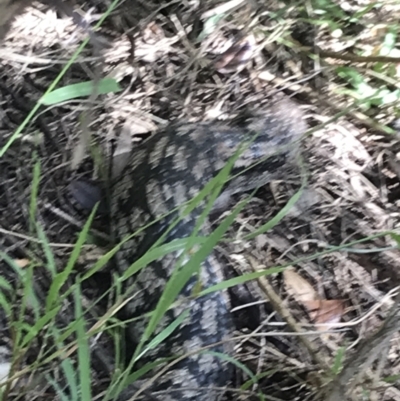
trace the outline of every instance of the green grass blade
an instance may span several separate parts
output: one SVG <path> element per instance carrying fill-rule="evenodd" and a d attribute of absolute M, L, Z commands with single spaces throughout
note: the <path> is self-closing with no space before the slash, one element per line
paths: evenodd
<path fill-rule="evenodd" d="M 5 314 L 8 319 L 11 315 L 12 311 L 12 305 L 10 302 L 1 290 L 0 291 L 0 307 L 4 310 Z"/>
<path fill-rule="evenodd" d="M 154 369 L 163 364 L 171 361 L 176 358 L 172 357 L 170 358 L 160 358 L 153 362 L 149 362 L 134 372 L 129 374 L 130 368 L 128 367 L 122 374 L 118 376 L 117 381 L 111 385 L 107 391 L 107 395 L 104 397 L 104 401 L 116 399 L 122 390 L 128 386 L 134 383 L 143 376 Z"/>
<path fill-rule="evenodd" d="M 196 254 L 189 260 L 185 266 L 188 271 L 197 269 L 197 265 L 200 269 L 201 264 L 210 254 L 226 232 L 231 226 L 238 215 L 243 209 L 250 199 L 251 199 L 252 195 L 239 203 L 228 216 L 224 218 L 224 219 L 216 229 L 212 232 Z"/>
<path fill-rule="evenodd" d="M 151 249 L 145 254 L 131 265 L 124 273 L 120 278 L 121 281 L 124 281 L 141 270 L 143 267 L 147 266 L 152 262 L 161 258 L 173 252 L 179 251 L 185 248 L 188 242 L 187 238 L 182 239 L 178 239 Z M 205 238 L 197 238 L 197 243 L 201 243 L 205 241 Z"/>
<path fill-rule="evenodd" d="M 175 357 L 170 357 L 172 358 L 161 358 L 153 362 L 150 362 L 146 364 L 145 365 L 128 376 L 126 380 L 125 385 L 128 385 L 133 383 L 139 379 L 144 375 L 160 365 L 164 363 L 169 362 L 175 359 Z"/>
<path fill-rule="evenodd" d="M 57 381 L 53 379 L 50 375 L 46 374 L 45 377 L 54 388 L 61 401 L 76 401 L 69 399 L 69 398 L 64 392 L 60 385 L 57 382 Z"/>
<path fill-rule="evenodd" d="M 37 336 L 41 329 L 43 329 L 57 314 L 61 307 L 62 306 L 58 306 L 58 307 L 46 312 L 44 316 L 40 317 L 33 326 L 25 326 L 30 328 L 28 332 L 24 337 L 21 344 L 21 347 L 25 347 L 27 345 Z"/>
<path fill-rule="evenodd" d="M 76 332 L 77 336 L 78 354 L 78 365 L 81 394 L 81 401 L 91 401 L 91 385 L 90 362 L 90 355 L 88 339 L 86 332 L 86 322 L 83 316 L 82 303 L 82 296 L 79 285 L 75 285 L 75 321 L 78 323 Z"/>
<path fill-rule="evenodd" d="M 198 296 L 203 296 L 213 292 L 224 290 L 264 276 L 280 273 L 286 269 L 286 267 L 272 267 L 267 269 L 255 272 L 249 273 L 244 274 L 234 278 L 226 280 L 215 285 L 211 286 L 206 289 L 199 292 Z"/>
<path fill-rule="evenodd" d="M 262 372 L 256 375 L 255 376 L 257 380 L 258 381 L 263 378 L 265 377 L 269 377 L 279 372 L 280 371 L 277 367 L 277 369 L 271 369 L 265 372 Z M 246 381 L 240 386 L 240 389 L 244 390 L 248 390 L 254 383 L 254 381 L 255 380 L 251 379 Z"/>
<path fill-rule="evenodd" d="M 201 353 L 208 354 L 212 355 L 216 357 L 217 357 L 222 360 L 230 363 L 233 364 L 244 372 L 250 377 L 253 382 L 253 383 L 257 383 L 257 379 L 255 375 L 253 374 L 251 370 L 234 358 L 226 354 L 213 351 L 204 351 Z"/>
<path fill-rule="evenodd" d="M 13 288 L 9 282 L 4 278 L 0 276 L 0 308 L 2 308 L 3 309 L 5 313 L 7 318 L 10 318 L 12 311 L 12 305 L 10 301 L 3 292 L 4 290 L 10 294 L 13 289 Z"/>
<path fill-rule="evenodd" d="M 138 356 L 136 359 L 138 360 L 146 353 L 150 350 L 154 348 L 161 343 L 173 333 L 176 328 L 180 325 L 189 314 L 190 310 L 185 310 L 184 312 L 179 315 L 176 319 L 157 335 L 152 339 Z"/>
<path fill-rule="evenodd" d="M 0 276 L 0 288 L 3 289 L 8 290 L 6 291 L 11 291 L 13 287 L 12 286 L 4 277 Z"/>
<path fill-rule="evenodd" d="M 253 374 L 250 369 L 249 369 L 243 364 L 234 358 L 228 355 L 221 353 L 213 351 L 204 351 L 204 353 L 209 354 L 210 354 L 230 363 L 231 363 L 244 372 L 249 376 L 252 382 L 252 383 L 256 384 L 258 381 L 256 375 Z M 261 391 L 260 393 L 259 391 L 259 399 L 263 401 L 265 398 Z"/>
<path fill-rule="evenodd" d="M 70 358 L 67 357 L 61 361 L 61 366 L 68 384 L 68 392 L 71 396 L 70 401 L 80 401 L 79 396 L 79 388 L 77 382 L 76 375 L 76 371 Z"/>
<path fill-rule="evenodd" d="M 34 287 L 34 273 L 35 267 L 32 263 L 28 267 L 23 270 L 22 280 L 21 281 L 23 285 L 23 299 L 21 303 L 20 313 L 20 317 L 21 321 L 24 319 L 24 315 L 25 309 L 29 304 L 34 312 L 36 320 L 40 318 L 41 312 L 41 305 L 36 295 Z"/>
<path fill-rule="evenodd" d="M 52 105 L 61 103 L 70 100 L 81 97 L 88 97 L 92 94 L 95 89 L 95 81 L 88 81 L 62 87 L 45 94 L 38 102 L 44 105 Z M 103 78 L 97 83 L 96 89 L 98 94 L 101 95 L 111 93 L 115 93 L 121 91 L 122 89 L 114 78 Z"/>
<path fill-rule="evenodd" d="M 29 214 L 30 232 L 32 233 L 35 231 L 36 221 L 37 204 L 39 187 L 41 171 L 40 161 L 37 161 L 34 166 L 33 172 L 31 193 L 29 209 Z"/>
<path fill-rule="evenodd" d="M 57 272 L 56 268 L 56 264 L 53 253 L 46 235 L 40 224 L 37 224 L 36 227 L 38 236 L 42 245 L 43 250 L 46 258 L 47 263 L 45 263 L 45 267 L 49 270 L 50 274 L 53 279 L 55 277 Z"/>
<path fill-rule="evenodd" d="M 46 299 L 46 311 L 49 311 L 57 302 L 59 298 L 59 293 L 61 288 L 66 281 L 70 275 L 75 264 L 80 254 L 82 247 L 85 243 L 89 230 L 97 209 L 97 205 L 92 211 L 80 234 L 65 268 L 64 270 L 59 273 L 55 276 L 51 285 L 49 291 L 48 295 Z"/>
<path fill-rule="evenodd" d="M 264 233 L 270 230 L 278 224 L 289 212 L 297 202 L 300 198 L 307 184 L 307 176 L 303 171 L 302 178 L 302 182 L 301 186 L 297 192 L 292 196 L 284 207 L 271 219 L 253 232 L 243 237 L 244 240 L 249 240 L 254 238 L 259 235 Z"/>

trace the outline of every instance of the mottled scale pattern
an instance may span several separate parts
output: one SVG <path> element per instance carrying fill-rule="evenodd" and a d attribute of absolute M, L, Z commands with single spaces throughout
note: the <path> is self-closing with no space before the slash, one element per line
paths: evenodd
<path fill-rule="evenodd" d="M 218 123 L 195 123 L 174 125 L 155 135 L 133 152 L 133 159 L 113 188 L 111 209 L 113 229 L 117 242 L 193 198 L 224 166 L 244 141 L 249 141 L 258 133 L 256 138 L 235 163 L 232 173 L 233 176 L 269 155 L 272 156 L 230 181 L 224 188 L 222 198 L 266 184 L 273 178 L 280 178 L 279 169 L 294 158 L 293 145 L 306 130 L 306 125 L 297 106 L 289 100 L 281 100 L 250 121 L 247 126 L 234 128 Z M 194 276 L 190 279 L 179 298 L 187 301 L 168 312 L 161 323 L 157 333 L 173 321 L 184 309 L 190 306 L 190 315 L 179 328 L 158 347 L 144 356 L 142 363 L 173 355 L 181 355 L 217 343 L 211 350 L 227 354 L 232 354 L 232 344 L 228 341 L 234 330 L 228 295 L 223 291 L 193 300 L 187 300 L 198 278 Z M 214 389 L 229 386 L 233 366 L 210 354 L 201 353 L 184 359 L 175 365 L 147 388 L 147 392 L 166 401 L 215 401 L 220 394 Z M 180 255 L 178 251 L 150 264 L 127 282 L 133 296 L 124 310 L 124 317 L 133 318 L 154 310 Z M 176 212 L 165 217 L 125 243 L 117 254 L 117 266 L 121 274 L 153 245 L 176 216 Z M 212 252 L 202 264 L 200 278 L 203 289 L 224 280 L 223 269 Z M 183 220 L 168 234 L 165 242 L 190 236 L 201 211 L 201 206 Z M 128 341 L 134 344 L 140 340 L 148 321 L 144 318 L 128 324 L 127 335 Z M 207 235 L 210 230 L 208 222 L 201 228 L 200 235 Z M 120 399 L 127 399 L 126 392 Z"/>

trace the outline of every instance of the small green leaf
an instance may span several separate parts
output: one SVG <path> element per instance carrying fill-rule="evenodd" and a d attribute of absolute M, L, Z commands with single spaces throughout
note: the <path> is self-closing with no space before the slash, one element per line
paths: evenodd
<path fill-rule="evenodd" d="M 69 85 L 61 88 L 56 89 L 49 93 L 44 95 L 38 102 L 45 105 L 52 105 L 67 101 L 73 99 L 81 97 L 88 97 L 96 90 L 99 95 L 118 92 L 122 90 L 118 83 L 115 79 L 111 78 L 104 78 L 97 83 L 97 87 L 95 89 L 94 81 L 89 81 L 76 84 Z"/>
<path fill-rule="evenodd" d="M 387 383 L 394 383 L 400 380 L 400 376 L 398 373 L 397 375 L 393 375 L 389 376 L 383 378 L 382 380 Z"/>
<path fill-rule="evenodd" d="M 343 366 L 343 361 L 344 357 L 345 349 L 344 347 L 340 347 L 337 352 L 335 356 L 334 364 L 332 367 L 332 373 L 336 376 L 341 370 Z"/>
<path fill-rule="evenodd" d="M 400 248 L 400 235 L 394 232 L 390 232 L 389 234 L 393 240 L 397 243 L 398 248 Z"/>

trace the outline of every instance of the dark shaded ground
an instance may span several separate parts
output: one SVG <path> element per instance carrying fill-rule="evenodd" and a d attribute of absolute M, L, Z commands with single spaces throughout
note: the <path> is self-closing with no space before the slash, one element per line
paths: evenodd
<path fill-rule="evenodd" d="M 39 288 L 47 288 L 43 251 L 29 226 L 29 204 L 34 167 L 39 161 L 41 174 L 37 219 L 45 231 L 58 266 L 63 266 L 79 231 L 81 218 L 67 196 L 68 183 L 82 175 L 97 181 L 100 173 L 87 156 L 77 171 L 71 173 L 70 162 L 77 149 L 82 131 L 82 112 L 91 109 L 90 129 L 94 142 L 103 146 L 104 153 L 110 154 L 115 139 L 124 131 L 130 133 L 136 142 L 173 120 L 233 119 L 244 109 L 260 109 L 280 91 L 296 99 L 302 106 L 311 128 L 325 121 L 346 107 L 346 98 L 333 93 L 331 85 L 344 86 L 334 73 L 332 65 L 345 62 L 323 58 L 318 63 L 312 60 L 304 49 L 318 45 L 325 51 L 338 51 L 349 47 L 323 29 L 300 21 L 302 9 L 293 5 L 253 2 L 253 7 L 241 4 L 204 39 L 198 40 L 207 18 L 200 17 L 223 3 L 205 2 L 202 7 L 171 4 L 159 11 L 151 4 L 127 2 L 116 9 L 97 34 L 107 41 L 109 48 L 102 50 L 103 61 L 93 60 L 93 48 L 87 47 L 60 82 L 59 86 L 90 80 L 100 66 L 102 76 L 117 76 L 123 92 L 98 97 L 92 105 L 84 98 L 53 107 L 43 107 L 0 159 L 0 249 L 15 260 L 34 260 L 39 267 L 35 271 Z M 317 332 L 292 287 L 282 275 L 275 275 L 270 282 L 281 304 L 290 311 L 302 329 L 313 333 L 306 337 L 330 367 L 340 346 L 348 347 L 346 358 L 357 352 L 358 342 L 379 327 L 393 302 L 393 292 L 399 286 L 400 255 L 389 235 L 315 257 L 317 253 L 398 227 L 399 163 L 397 138 L 382 133 L 381 129 L 352 110 L 353 114 L 342 117 L 304 139 L 304 158 L 309 175 L 309 184 L 301 202 L 269 233 L 250 241 L 239 240 L 221 248 L 221 257 L 236 271 L 249 271 L 255 264 L 265 268 L 295 261 L 294 267 L 313 287 L 322 299 L 343 301 L 345 308 L 340 321 L 342 331 L 328 336 Z M 0 149 L 4 146 L 86 35 L 68 19 L 41 5 L 37 5 L 16 21 L 0 52 Z M 262 324 L 251 317 L 241 325 L 244 332 L 278 332 L 270 338 L 250 337 L 238 343 L 237 350 L 241 360 L 256 373 L 274 370 L 259 382 L 264 393 L 276 399 L 319 399 L 315 392 L 321 386 L 318 361 L 297 337 L 284 334 L 293 330 L 274 311 L 275 307 L 268 304 L 261 309 Z M 261 189 L 237 220 L 229 235 L 233 238 L 251 232 L 277 213 L 299 188 L 298 173 L 292 173 L 286 180 Z M 235 30 L 253 33 L 256 45 L 248 45 L 254 54 L 244 70 L 225 73 L 217 71 L 218 53 L 227 48 Z M 385 376 L 398 374 L 398 341 L 397 337 L 382 359 L 378 379 L 366 368 L 367 377 L 364 387 L 381 400 L 400 399 L 398 386 L 382 381 Z M 85 285 L 84 294 L 90 302 L 104 292 L 111 278 L 105 273 Z M 98 370 L 94 378 L 100 392 L 106 385 L 106 371 L 110 362 L 98 354 L 94 356 Z M 396 17 L 389 3 L 386 8 L 373 9 L 364 16 L 366 20 L 377 21 Z M 368 110 L 371 117 L 380 117 L 379 123 L 392 123 L 396 117 L 396 108 Z M 365 21 L 346 24 L 346 36 L 367 32 Z M 86 12 L 92 6 L 92 26 L 107 6 L 93 3 L 82 7 Z M 265 303 L 265 288 L 261 281 L 251 289 Z M 16 281 L 7 268 L 2 266 L 2 275 Z M 82 269 L 91 262 L 86 255 L 79 264 Z M 247 380 L 238 371 L 237 386 Z M 375 37 L 366 35 L 365 45 L 373 43 Z M 357 10 L 358 2 L 352 2 L 352 11 Z M 366 253 L 388 247 L 384 252 Z"/>

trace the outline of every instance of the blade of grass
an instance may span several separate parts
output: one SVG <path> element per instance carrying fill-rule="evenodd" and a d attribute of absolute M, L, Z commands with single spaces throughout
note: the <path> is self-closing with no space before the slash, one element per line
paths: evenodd
<path fill-rule="evenodd" d="M 257 229 L 251 233 L 243 237 L 243 240 L 248 240 L 252 239 L 261 234 L 265 233 L 270 230 L 278 224 L 289 212 L 297 202 L 300 198 L 303 192 L 306 187 L 308 182 L 307 177 L 304 170 L 304 166 L 302 164 L 302 182 L 301 186 L 297 192 L 291 197 L 287 203 L 274 217 Z"/>
<path fill-rule="evenodd" d="M 78 323 L 76 332 L 77 336 L 78 354 L 78 365 L 81 396 L 81 401 L 91 401 L 91 384 L 90 361 L 90 355 L 88 339 L 86 332 L 86 322 L 83 316 L 82 303 L 82 296 L 79 285 L 75 285 L 75 319 Z"/>
<path fill-rule="evenodd" d="M 180 314 L 177 318 L 158 334 L 151 340 L 143 350 L 141 354 L 138 355 L 137 360 L 138 360 L 146 353 L 150 350 L 154 348 L 171 335 L 176 328 L 180 325 L 189 314 L 191 312 L 188 310 L 186 310 Z"/>
<path fill-rule="evenodd" d="M 67 396 L 67 398 L 71 401 L 80 401 L 79 398 L 79 389 L 76 377 L 76 371 L 73 364 L 72 360 L 67 357 L 61 361 L 61 366 L 68 384 L 68 392 L 71 396 L 70 400 Z"/>
<path fill-rule="evenodd" d="M 0 150 L 0 158 L 2 157 L 15 140 L 19 137 L 23 130 L 28 124 L 32 119 L 40 107 L 41 104 L 39 100 L 25 119 L 6 143 Z M 86 38 L 71 57 L 68 62 L 59 74 L 51 84 L 48 88 L 44 95 L 45 96 L 49 93 L 53 91 L 57 85 L 61 80 L 82 51 L 86 46 L 90 39 Z M 112 2 L 105 12 L 101 17 L 98 22 L 95 26 L 95 30 L 101 26 L 104 21 L 109 15 L 116 6 L 120 0 L 113 0 Z"/>
<path fill-rule="evenodd" d="M 121 281 L 124 281 L 141 270 L 143 268 L 148 265 L 152 262 L 161 258 L 173 252 L 179 251 L 186 248 L 188 241 L 188 237 L 183 239 L 177 239 L 170 242 L 151 249 L 147 252 L 130 266 L 124 273 L 120 278 Z M 204 237 L 197 237 L 197 244 L 200 244 L 206 240 Z"/>
<path fill-rule="evenodd" d="M 37 337 L 38 333 L 56 316 L 61 307 L 61 305 L 51 310 L 46 312 L 43 316 L 38 319 L 33 326 L 26 326 L 30 328 L 29 329 L 28 333 L 25 335 L 21 343 L 20 347 L 24 347 L 29 344 L 33 339 Z"/>
<path fill-rule="evenodd" d="M 130 385 L 133 384 L 143 376 L 154 369 L 163 364 L 171 361 L 175 358 L 173 357 L 169 358 L 162 358 L 157 360 L 153 362 L 149 362 L 139 369 L 132 373 L 130 373 L 131 369 L 130 367 L 126 368 L 124 372 L 116 377 L 115 382 L 111 384 L 107 390 L 107 394 L 104 398 L 104 401 L 112 400 L 116 399 L 123 390 Z"/>
<path fill-rule="evenodd" d="M 243 364 L 234 358 L 228 355 L 221 353 L 213 351 L 204 351 L 204 353 L 210 354 L 230 363 L 234 365 L 238 368 L 240 369 L 247 374 L 250 378 L 253 384 L 257 384 L 258 382 L 256 375 L 253 374 L 252 371 Z M 265 397 L 261 391 L 259 391 L 258 393 L 260 401 L 265 401 Z"/>
<path fill-rule="evenodd" d="M 77 241 L 73 249 L 70 257 L 64 270 L 57 274 L 54 278 L 49 290 L 46 300 L 46 311 L 49 311 L 57 302 L 59 297 L 59 293 L 61 288 L 64 284 L 70 275 L 75 264 L 80 254 L 82 247 L 85 243 L 90 227 L 96 213 L 98 205 L 96 205 L 93 209 L 79 236 Z"/>
<path fill-rule="evenodd" d="M 280 371 L 277 367 L 277 369 L 271 369 L 265 372 L 260 373 L 254 376 L 257 378 L 257 381 L 265 377 L 269 377 L 279 372 Z M 249 389 L 254 383 L 254 380 L 251 379 L 246 381 L 240 386 L 240 389 L 245 390 Z"/>
<path fill-rule="evenodd" d="M 22 294 L 23 294 L 19 310 L 19 322 L 22 326 L 25 320 L 25 312 L 29 305 L 34 312 L 36 320 L 40 315 L 40 303 L 36 295 L 34 288 L 34 267 L 32 263 L 26 268 L 24 269 L 21 281 L 23 286 Z M 22 331 L 18 331 L 16 336 L 15 343 L 16 347 L 19 347 L 19 342 L 23 335 Z"/>
<path fill-rule="evenodd" d="M 29 220 L 30 232 L 32 233 L 35 231 L 36 221 L 37 204 L 39 187 L 41 171 L 40 163 L 38 159 L 34 165 L 32 181 L 32 185 L 30 201 L 29 210 Z M 34 155 L 35 160 L 37 155 Z"/>
<path fill-rule="evenodd" d="M 53 339 L 58 350 L 59 356 L 60 361 L 61 359 L 61 367 L 68 385 L 68 392 L 72 397 L 71 399 L 63 393 L 61 388 L 57 389 L 59 387 L 55 387 L 58 393 L 61 393 L 69 401 L 79 401 L 79 388 L 77 380 L 76 368 L 74 366 L 73 362 L 69 356 L 65 352 L 64 340 L 61 338 L 59 329 L 53 324 L 50 329 L 50 334 Z M 52 379 L 51 383 L 54 383 L 53 379 L 48 375 L 45 376 Z"/>
<path fill-rule="evenodd" d="M 8 293 L 9 292 L 11 291 L 11 286 L 5 286 L 3 280 L 4 279 L 0 277 L 0 282 L 1 280 L 0 287 L 0 306 L 4 311 L 7 318 L 10 318 L 12 311 L 12 305 L 8 298 L 7 298 L 3 292 L 3 289 L 6 289 Z"/>
<path fill-rule="evenodd" d="M 280 267 L 273 267 L 263 270 L 255 272 L 245 274 L 235 277 L 231 279 L 225 280 L 219 283 L 209 287 L 206 289 L 201 291 L 196 295 L 199 297 L 204 296 L 210 293 L 228 289 L 233 287 L 261 277 L 281 273 L 287 268 L 279 266 Z"/>
<path fill-rule="evenodd" d="M 80 97 L 85 97 L 90 96 L 94 89 L 94 81 L 87 81 L 69 85 L 56 89 L 49 93 L 46 93 L 38 102 L 44 105 L 53 105 Z M 97 90 L 99 95 L 105 94 L 113 92 L 118 92 L 122 90 L 122 89 L 114 78 L 103 78 L 97 83 L 98 85 Z"/>
<path fill-rule="evenodd" d="M 57 381 L 53 379 L 50 375 L 46 374 L 45 376 L 46 378 L 56 391 L 57 395 L 59 396 L 61 401 L 71 401 L 67 395 L 66 395 L 61 387 L 57 382 Z M 73 401 L 75 401 L 74 399 Z"/>
<path fill-rule="evenodd" d="M 51 249 L 50 244 L 45 233 L 40 224 L 36 224 L 36 230 L 46 258 L 46 261 L 45 266 L 50 273 L 52 278 L 54 278 L 57 272 L 56 263 L 54 257 L 54 255 Z"/>

